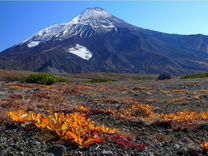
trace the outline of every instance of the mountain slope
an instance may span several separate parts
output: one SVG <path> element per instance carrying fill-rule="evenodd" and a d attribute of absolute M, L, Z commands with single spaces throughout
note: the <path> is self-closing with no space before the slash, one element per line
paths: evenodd
<path fill-rule="evenodd" d="M 177 75 L 191 73 L 208 71 L 208 36 L 200 35 L 181 35 L 169 34 L 143 29 L 129 24 L 100 8 L 89 8 L 67 23 L 52 26 L 42 30 L 21 43 L 6 50 L 0 53 L 0 68 L 23 70 L 42 71 L 55 73 L 62 72 L 72 73 L 87 72 L 93 72 L 146 73 L 155 74 L 165 72 Z"/>

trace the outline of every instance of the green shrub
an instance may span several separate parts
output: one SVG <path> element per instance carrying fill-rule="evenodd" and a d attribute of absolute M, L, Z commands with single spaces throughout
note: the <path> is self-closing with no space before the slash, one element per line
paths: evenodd
<path fill-rule="evenodd" d="M 64 79 L 66 78 L 56 77 L 56 81 L 59 82 L 68 82 L 68 80 Z"/>
<path fill-rule="evenodd" d="M 169 74 L 163 73 L 164 74 L 160 74 L 158 77 L 158 81 L 159 80 L 171 79 L 171 76 Z"/>
<path fill-rule="evenodd" d="M 182 76 L 181 79 L 187 79 L 200 78 L 204 78 L 208 77 L 208 73 L 200 73 L 198 74 L 190 75 Z"/>
<path fill-rule="evenodd" d="M 108 82 L 112 82 L 112 80 L 99 78 L 96 78 L 91 80 L 88 82 L 93 83 L 101 83 Z"/>
<path fill-rule="evenodd" d="M 62 78 L 57 78 L 56 76 L 49 74 L 42 73 L 44 74 L 33 74 L 29 76 L 22 79 L 21 82 L 30 83 L 37 83 L 39 84 L 50 85 L 57 82 L 66 82 L 66 80 Z"/>

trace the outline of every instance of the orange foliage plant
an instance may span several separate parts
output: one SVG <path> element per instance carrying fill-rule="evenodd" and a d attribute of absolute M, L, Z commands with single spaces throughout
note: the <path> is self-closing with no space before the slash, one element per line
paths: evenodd
<path fill-rule="evenodd" d="M 201 147 L 204 151 L 208 151 L 208 142 L 203 142 L 201 145 Z"/>
<path fill-rule="evenodd" d="M 81 147 L 79 148 L 86 148 L 95 143 L 101 143 L 105 141 L 105 139 L 103 138 L 119 138 L 118 140 L 114 139 L 116 143 L 129 147 L 130 146 L 132 147 L 133 144 L 130 144 L 130 138 L 125 135 L 119 134 L 118 130 L 116 129 L 112 129 L 103 125 L 101 126 L 96 126 L 94 121 L 91 120 L 91 118 L 87 118 L 87 116 L 83 113 L 76 112 L 71 114 L 55 113 L 51 115 L 47 116 L 34 112 L 16 111 L 18 112 L 8 112 L 8 114 L 11 118 L 14 121 L 18 123 L 26 123 L 35 124 L 38 128 L 42 129 L 46 129 L 50 130 L 54 132 L 64 140 L 68 140 L 72 141 L 76 143 Z M 134 144 L 136 147 L 140 149 L 140 150 L 144 148 L 144 146 L 140 145 L 136 145 Z M 111 137 L 104 137 L 105 134 Z M 119 142 L 116 141 L 119 140 Z"/>
<path fill-rule="evenodd" d="M 117 129 L 111 129 L 107 127 L 103 126 L 96 126 L 94 122 L 90 119 L 87 119 L 85 115 L 81 113 L 74 113 L 69 115 L 60 113 L 56 113 L 52 115 L 46 116 L 33 112 L 17 111 L 19 112 L 10 112 L 8 113 L 12 120 L 19 123 L 34 123 L 37 127 L 42 129 L 46 128 L 52 131 L 56 132 L 56 134 L 60 136 L 65 140 L 71 140 L 78 144 L 81 148 L 89 147 L 92 144 L 97 142 L 98 143 L 103 142 L 103 139 L 98 135 L 101 133 L 112 134 L 116 134 L 118 133 Z"/>
<path fill-rule="evenodd" d="M 207 124 L 208 120 L 208 112 L 196 113 L 198 112 L 190 112 L 186 111 L 184 112 L 178 112 L 174 114 L 159 114 L 153 113 L 148 117 L 144 119 L 144 121 L 152 123 L 170 123 L 173 127 L 177 129 L 178 128 L 182 129 L 189 128 L 197 128 L 201 125 Z"/>

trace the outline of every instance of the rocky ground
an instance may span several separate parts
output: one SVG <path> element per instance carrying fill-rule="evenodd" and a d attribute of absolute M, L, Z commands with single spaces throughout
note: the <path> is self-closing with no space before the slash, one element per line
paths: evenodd
<path fill-rule="evenodd" d="M 130 76 L 126 75 L 124 76 L 106 75 L 107 78 L 113 80 L 112 82 L 100 83 L 90 83 L 88 79 L 94 76 L 79 75 L 71 77 L 70 83 L 60 83 L 48 86 L 33 84 L 24 84 L 13 81 L 12 82 L 0 81 L 0 88 L 0 155 L 4 156 L 17 155 L 42 155 L 46 156 L 76 155 L 143 155 L 148 156 L 161 155 L 165 156 L 174 155 L 208 155 L 207 150 L 203 149 L 201 145 L 204 142 L 208 142 L 208 128 L 207 121 L 199 128 L 180 128 L 181 124 L 176 128 L 168 124 L 152 124 L 140 121 L 145 116 L 142 112 L 125 113 L 134 110 L 129 108 L 133 105 L 147 105 L 152 107 L 154 112 L 159 114 L 166 113 L 164 114 L 176 113 L 182 111 L 187 111 L 200 113 L 203 112 L 208 112 L 208 79 L 202 79 L 182 80 L 175 78 L 168 80 L 159 81 L 154 78 Z M 97 125 L 105 125 L 113 128 L 117 128 L 120 132 L 125 133 L 133 137 L 134 143 L 141 145 L 142 149 L 130 148 L 119 145 L 111 140 L 108 140 L 102 143 L 96 143 L 87 148 L 82 149 L 75 143 L 71 141 L 65 142 L 58 140 L 55 134 L 45 129 L 39 129 L 33 125 L 22 125 L 11 121 L 6 112 L 20 110 L 34 111 L 42 113 L 47 113 L 51 111 L 56 112 L 72 113 L 80 105 L 90 108 L 90 116 Z"/>

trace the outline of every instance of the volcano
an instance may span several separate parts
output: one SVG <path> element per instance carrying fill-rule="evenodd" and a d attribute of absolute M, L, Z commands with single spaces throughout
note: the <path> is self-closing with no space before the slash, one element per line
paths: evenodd
<path fill-rule="evenodd" d="M 130 24 L 118 18 L 101 8 L 96 7 L 87 9 L 67 23 L 57 24 L 42 30 L 20 43 L 7 49 L 0 53 L 0 68 L 2 69 L 25 70 L 32 71 L 56 73 L 72 73 L 95 72 L 133 73 L 150 74 L 171 73 L 169 74 L 178 75 L 208 71 L 208 36 L 199 34 L 193 35 L 186 35 L 170 34 L 144 29 Z"/>

